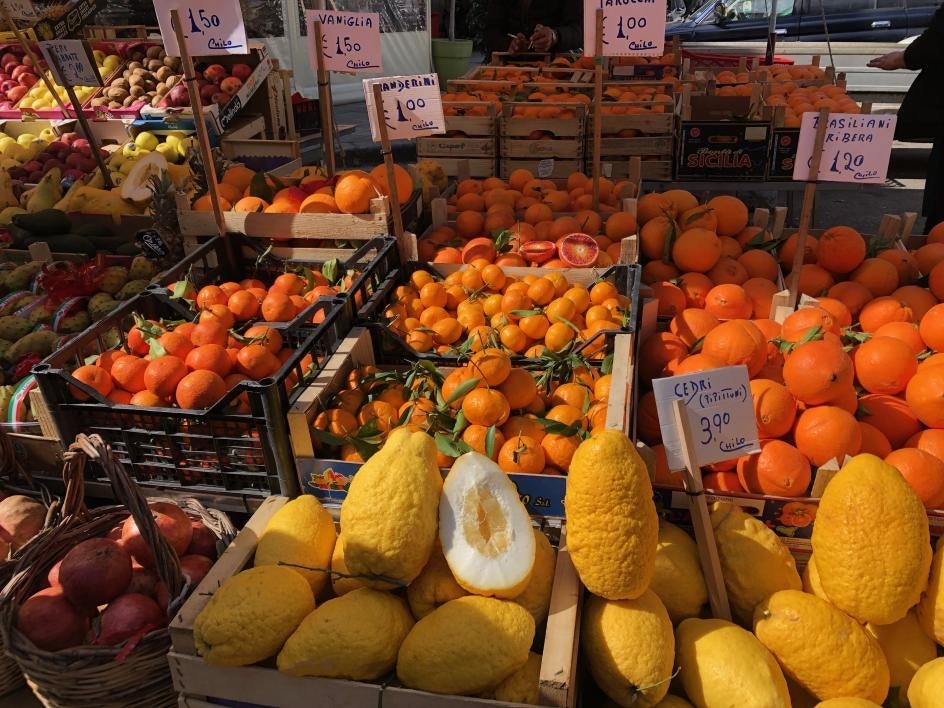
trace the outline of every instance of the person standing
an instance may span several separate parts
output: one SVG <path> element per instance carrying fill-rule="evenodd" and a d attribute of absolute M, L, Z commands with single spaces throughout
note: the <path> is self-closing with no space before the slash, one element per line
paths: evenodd
<path fill-rule="evenodd" d="M 497 51 L 508 51 L 512 53 L 564 51 L 578 49 L 583 45 L 582 14 L 582 3 L 575 0 L 488 0 L 486 14 L 486 41 L 489 53 Z"/>
<path fill-rule="evenodd" d="M 926 217 L 925 232 L 944 221 L 944 4 L 934 14 L 929 27 L 904 50 L 888 53 L 870 61 L 869 66 L 885 70 L 910 69 L 919 71 L 899 109 L 896 130 L 896 139 L 907 141 L 932 141 L 932 147 L 928 163 L 922 213 Z"/>

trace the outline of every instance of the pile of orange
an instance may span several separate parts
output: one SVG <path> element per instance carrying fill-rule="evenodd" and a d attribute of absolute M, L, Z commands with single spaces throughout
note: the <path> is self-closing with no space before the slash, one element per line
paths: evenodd
<path fill-rule="evenodd" d="M 438 465 L 448 469 L 458 455 L 472 450 L 491 457 L 508 473 L 566 474 L 575 450 L 583 439 L 605 428 L 611 377 L 588 367 L 581 368 L 568 382 L 554 382 L 547 391 L 541 388 L 531 372 L 513 366 L 509 355 L 501 349 L 487 348 L 474 353 L 465 365 L 445 373 L 425 371 L 424 380 L 407 387 L 405 371 L 402 378 L 392 378 L 392 371 L 378 379 L 376 367 L 365 365 L 348 376 L 347 387 L 333 396 L 327 409 L 316 415 L 312 428 L 327 435 L 315 435 L 320 454 L 358 463 L 382 445 L 390 431 L 403 424 L 438 438 Z M 439 388 L 441 401 L 433 394 Z"/>
<path fill-rule="evenodd" d="M 896 466 L 930 510 L 944 507 L 944 303 L 944 225 L 931 231 L 926 244 L 913 253 L 887 248 L 868 258 L 871 243 L 850 227 L 836 226 L 808 243 L 800 289 L 817 297 L 817 305 L 799 309 L 779 323 L 769 319 L 769 299 L 758 304 L 749 282 L 713 284 L 695 270 L 655 284 L 662 314 L 671 317 L 667 329 L 643 340 L 639 351 L 640 375 L 645 386 L 654 377 L 697 372 L 735 364 L 748 366 L 762 452 L 706 468 L 705 488 L 786 497 L 807 496 L 814 468 L 866 451 Z M 641 397 L 637 419 L 641 438 L 656 447 L 661 485 L 681 486 L 681 478 L 666 467 L 651 391 Z M 792 264 L 796 235 L 786 239 L 780 254 L 781 264 Z M 916 285 L 920 272 L 928 274 L 929 289 Z"/>
<path fill-rule="evenodd" d="M 327 180 L 319 175 L 306 176 L 287 187 L 285 181 L 268 175 L 259 183 L 257 173 L 241 165 L 228 169 L 217 186 L 218 193 L 222 210 L 246 213 L 315 214 L 364 214 L 370 212 L 372 199 L 389 195 L 389 185 L 385 166 L 381 164 L 368 173 L 357 170 L 341 173 L 336 180 Z M 411 198 L 414 187 L 413 179 L 403 167 L 395 166 L 397 196 L 401 206 Z M 196 211 L 212 211 L 210 195 L 203 195 L 193 202 L 192 209 Z"/>
<path fill-rule="evenodd" d="M 262 324 L 249 327 L 239 337 L 231 333 L 232 315 L 223 318 L 217 310 L 207 309 L 202 311 L 197 321 L 173 325 L 152 321 L 136 325 L 127 333 L 126 345 L 122 348 L 107 351 L 90 364 L 80 366 L 71 373 L 74 378 L 92 387 L 104 398 L 114 403 L 148 407 L 177 407 L 185 409 L 206 409 L 215 405 L 240 382 L 247 380 L 255 381 L 275 375 L 296 351 L 284 345 L 280 331 Z M 244 394 L 232 401 L 234 412 L 249 413 L 249 402 Z M 88 394 L 73 386 L 69 389 L 76 400 L 87 400 Z M 312 362 L 303 362 L 303 370 Z"/>
<path fill-rule="evenodd" d="M 612 282 L 601 280 L 588 287 L 568 281 L 560 272 L 549 272 L 542 276 L 529 275 L 519 279 L 505 273 L 500 266 L 483 261 L 474 263 L 439 280 L 426 270 L 415 270 L 408 282 L 396 287 L 393 300 L 383 313 L 391 329 L 400 335 L 414 351 L 445 354 L 499 347 L 511 354 L 537 358 L 546 353 L 569 351 L 582 345 L 581 352 L 588 357 L 603 358 L 605 343 L 601 331 L 621 329 L 631 304 Z"/>
<path fill-rule="evenodd" d="M 634 189 L 628 181 L 617 181 L 601 178 L 599 210 L 592 210 L 592 185 L 588 176 L 576 172 L 560 183 L 536 178 L 529 170 L 519 169 L 512 172 L 507 181 L 496 177 L 460 180 L 454 195 L 450 197 L 448 210 L 454 219 L 452 223 L 434 228 L 419 241 L 419 260 L 440 263 L 468 263 L 480 259 L 507 266 L 540 266 L 546 268 L 559 268 L 588 266 L 605 267 L 619 261 L 620 241 L 637 232 L 636 219 L 631 213 L 615 211 L 621 198 L 634 195 Z M 593 240 L 597 254 L 591 262 L 573 257 L 585 255 L 560 251 L 564 238 L 575 233 L 585 235 Z M 579 239 L 584 246 L 594 250 L 585 239 Z"/>
<path fill-rule="evenodd" d="M 784 106 L 785 116 L 784 127 L 800 127 L 803 113 L 817 112 L 824 107 L 832 113 L 859 113 L 862 107 L 846 94 L 844 86 L 828 85 L 817 87 L 800 87 L 790 81 L 785 82 L 774 82 L 769 85 L 769 94 L 765 100 L 768 106 Z"/>

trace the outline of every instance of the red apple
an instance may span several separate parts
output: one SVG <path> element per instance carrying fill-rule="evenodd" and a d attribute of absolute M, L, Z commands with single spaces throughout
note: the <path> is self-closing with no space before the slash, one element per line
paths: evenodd
<path fill-rule="evenodd" d="M 39 80 L 39 78 L 33 74 L 29 73 L 25 73 L 20 76 L 18 80 L 21 86 L 28 88 L 30 88 L 36 84 Z"/>
<path fill-rule="evenodd" d="M 27 94 L 29 90 L 26 86 L 18 85 L 9 89 L 6 93 L 8 100 L 9 100 L 15 103 L 22 99 Z"/>
<path fill-rule="evenodd" d="M 229 95 L 235 95 L 243 85 L 241 80 L 235 77 L 229 77 L 224 79 L 220 83 L 220 89 L 225 93 Z"/>
<path fill-rule="evenodd" d="M 219 64 L 211 64 L 203 70 L 203 76 L 209 81 L 215 83 L 219 83 L 230 74 L 229 73 L 226 68 Z"/>
<path fill-rule="evenodd" d="M 253 72 L 253 67 L 243 63 L 237 63 L 231 69 L 231 76 L 237 78 L 243 82 L 245 82 Z"/>

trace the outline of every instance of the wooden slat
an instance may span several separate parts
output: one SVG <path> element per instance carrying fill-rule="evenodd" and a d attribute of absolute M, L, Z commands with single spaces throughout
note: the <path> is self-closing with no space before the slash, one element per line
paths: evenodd
<path fill-rule="evenodd" d="M 571 139 L 542 139 L 538 140 L 526 139 L 516 139 L 512 137 L 502 137 L 500 145 L 501 157 L 506 158 L 581 158 L 585 155 L 584 140 L 579 137 Z"/>

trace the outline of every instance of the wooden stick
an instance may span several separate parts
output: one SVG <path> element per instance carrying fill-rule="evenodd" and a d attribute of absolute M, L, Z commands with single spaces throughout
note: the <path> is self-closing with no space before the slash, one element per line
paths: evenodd
<path fill-rule="evenodd" d="M 819 121 L 813 147 L 812 160 L 805 187 L 801 209 L 798 237 L 791 270 L 789 292 L 790 290 L 789 308 L 793 310 L 797 309 L 800 300 L 799 285 L 800 273 L 804 258 L 805 246 L 811 224 L 815 197 L 816 187 L 821 161 L 829 111 L 824 108 L 819 111 Z"/>
<path fill-rule="evenodd" d="M 403 246 L 404 230 L 399 202 L 396 180 L 395 165 L 385 117 L 381 86 L 379 82 L 372 85 L 378 129 L 381 140 L 381 153 L 385 163 L 388 182 L 388 193 L 389 207 L 392 211 L 395 238 Z M 399 253 L 404 254 L 405 250 L 401 248 Z"/>
<path fill-rule="evenodd" d="M 41 70 L 42 63 L 30 46 L 30 45 L 9 14 L 4 3 L 0 2 L 0 13 L 15 35 L 28 57 L 32 60 L 34 67 L 39 74 L 40 78 L 44 83 L 63 113 L 63 117 L 68 118 L 69 113 L 67 108 L 56 89 L 55 85 L 49 78 L 46 71 Z M 78 109 L 76 113 L 81 113 Z"/>
<path fill-rule="evenodd" d="M 194 65 L 187 47 L 179 10 L 175 7 L 171 12 L 171 21 L 177 41 L 184 75 L 182 80 L 187 84 L 197 137 L 207 183 L 208 192 L 219 234 L 224 235 L 226 231 L 217 188 L 218 181 L 207 129 L 202 108 L 202 104 L 196 82 Z"/>
<path fill-rule="evenodd" d="M 319 103 L 319 108 L 321 119 L 321 129 L 326 170 L 329 178 L 335 176 L 336 168 L 333 122 L 333 112 L 331 88 L 329 75 L 325 67 L 323 50 L 322 46 L 323 42 L 322 24 L 317 20 L 314 25 Z"/>
<path fill-rule="evenodd" d="M 700 468 L 694 463 L 694 455 L 691 443 L 691 433 L 684 403 L 681 399 L 677 399 L 671 402 L 682 447 L 682 456 L 685 463 L 685 472 L 683 478 L 688 496 L 690 512 L 698 547 L 700 562 L 706 582 L 712 614 L 716 618 L 731 620 L 730 608 L 714 534 L 706 502 Z"/>
<path fill-rule="evenodd" d="M 76 115 L 76 117 L 82 128 L 90 145 L 99 168 L 102 172 L 104 184 L 110 191 L 114 186 L 109 171 L 103 158 L 97 141 L 83 112 L 79 101 L 72 86 L 64 81 L 63 85 L 68 95 Z M 62 69 L 54 52 L 50 51 L 49 58 L 57 74 L 61 77 L 63 76 Z"/>
<path fill-rule="evenodd" d="M 603 9 L 597 9 L 595 17 L 596 23 L 594 66 L 594 101 L 591 111 L 593 119 L 592 166 L 592 211 L 598 211 L 600 196 L 602 121 L 603 69 L 603 43 L 602 39 L 604 20 L 604 13 Z"/>

